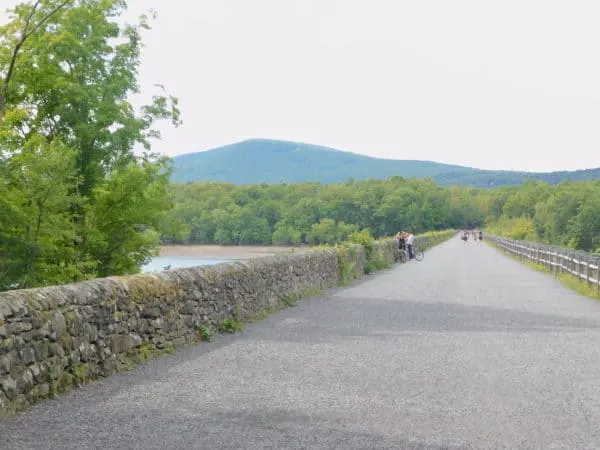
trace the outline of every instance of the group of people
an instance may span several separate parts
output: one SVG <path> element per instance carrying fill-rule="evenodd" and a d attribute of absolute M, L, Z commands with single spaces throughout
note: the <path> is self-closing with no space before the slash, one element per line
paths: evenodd
<path fill-rule="evenodd" d="M 413 248 L 414 236 L 412 233 L 404 231 L 400 231 L 394 236 L 398 242 L 398 246 L 399 250 L 406 250 L 408 253 L 409 259 L 413 259 L 414 255 Z"/>
<path fill-rule="evenodd" d="M 400 231 L 396 233 L 395 238 L 398 242 L 398 249 L 402 251 L 406 250 L 410 259 L 414 259 L 413 244 L 414 240 L 414 236 L 412 233 L 404 231 Z M 483 231 L 476 229 L 472 230 L 461 230 L 461 238 L 466 244 L 470 237 L 476 242 L 483 242 Z"/>
<path fill-rule="evenodd" d="M 473 230 L 463 230 L 462 233 L 461 238 L 466 244 L 468 241 L 470 236 L 476 243 L 477 241 L 482 242 L 483 240 L 483 232 L 480 230 L 475 230 L 477 229 Z"/>

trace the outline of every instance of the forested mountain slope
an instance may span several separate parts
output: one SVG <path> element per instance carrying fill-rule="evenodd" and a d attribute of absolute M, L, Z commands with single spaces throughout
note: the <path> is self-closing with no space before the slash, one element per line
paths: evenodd
<path fill-rule="evenodd" d="M 528 179 L 534 179 L 553 184 L 568 180 L 581 181 L 600 179 L 600 168 L 569 172 L 535 173 L 484 170 L 429 161 L 373 158 L 368 156 L 308 144 L 274 140 L 255 139 L 236 143 L 211 150 L 181 155 L 174 158 L 174 171 L 172 182 L 216 181 L 244 184 L 264 183 L 271 184 L 312 182 L 331 183 L 340 183 L 352 178 L 357 180 L 366 179 L 386 179 L 393 176 L 401 176 L 407 178 L 418 178 L 431 177 L 441 186 L 455 186 L 491 187 L 522 184 Z"/>

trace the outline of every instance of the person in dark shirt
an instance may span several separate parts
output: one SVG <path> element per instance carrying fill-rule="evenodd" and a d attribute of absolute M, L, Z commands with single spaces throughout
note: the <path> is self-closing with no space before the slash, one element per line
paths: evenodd
<path fill-rule="evenodd" d="M 404 233 L 405 232 L 398 232 L 395 237 L 398 242 L 398 249 L 401 250 L 405 250 L 406 248 L 406 237 Z"/>

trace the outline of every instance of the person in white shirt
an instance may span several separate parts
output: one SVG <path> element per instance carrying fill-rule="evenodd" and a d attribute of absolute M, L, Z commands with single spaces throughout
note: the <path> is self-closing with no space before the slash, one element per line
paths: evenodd
<path fill-rule="evenodd" d="M 412 259 L 414 258 L 413 248 L 414 236 L 413 234 L 409 232 L 407 237 L 406 240 L 406 244 L 409 255 L 409 258 Z"/>

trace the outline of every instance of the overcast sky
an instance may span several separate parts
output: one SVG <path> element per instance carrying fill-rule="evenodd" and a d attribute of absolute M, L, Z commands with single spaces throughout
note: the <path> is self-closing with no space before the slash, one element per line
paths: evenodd
<path fill-rule="evenodd" d="M 175 131 L 163 126 L 164 139 L 154 149 L 170 155 L 193 152 L 256 137 L 302 141 L 379 157 L 431 160 L 484 168 L 540 171 L 599 167 L 600 158 L 600 0 L 437 0 L 128 0 L 131 16 L 135 16 L 152 7 L 160 13 L 147 37 L 141 79 L 144 88 L 158 81 L 181 100 L 184 125 Z"/>

